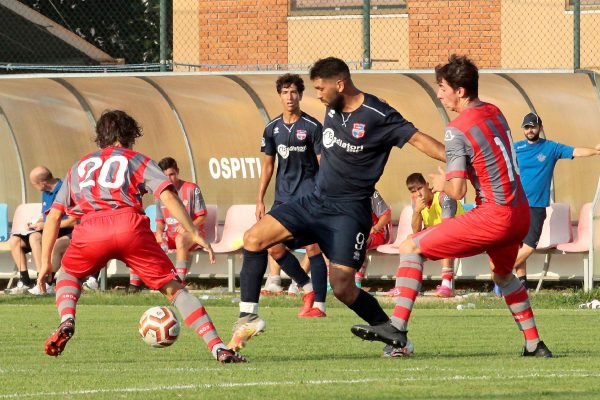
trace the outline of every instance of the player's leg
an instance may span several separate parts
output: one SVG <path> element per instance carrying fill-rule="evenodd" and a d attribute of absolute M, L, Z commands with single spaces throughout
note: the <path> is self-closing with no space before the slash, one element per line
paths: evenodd
<path fill-rule="evenodd" d="M 490 258 L 490 267 L 492 274 L 492 279 L 500 288 L 506 303 L 519 329 L 523 332 L 525 340 L 525 345 L 523 351 L 523 356 L 531 356 L 552 357 L 552 354 L 540 339 L 531 305 L 529 299 L 527 290 L 516 276 L 512 272 L 512 268 L 518 249 L 518 241 L 511 245 L 499 246 L 487 252 Z"/>
<path fill-rule="evenodd" d="M 34 232 L 29 235 L 29 245 L 31 249 L 32 256 L 36 270 L 39 274 L 41 267 L 41 246 L 42 236 L 41 232 Z"/>
<path fill-rule="evenodd" d="M 185 280 L 191 266 L 191 260 L 190 249 L 195 247 L 195 243 L 193 241 L 192 235 L 186 232 L 184 233 L 180 233 L 175 237 L 176 257 L 175 267 L 179 278 L 185 287 L 186 282 Z"/>
<path fill-rule="evenodd" d="M 55 280 L 54 278 L 56 273 L 60 268 L 62 259 L 69 245 L 70 241 L 70 235 L 63 235 L 58 237 L 55 243 L 51 256 L 51 262 L 52 268 L 47 277 L 46 286 L 46 294 L 54 294 L 56 290 L 55 287 Z M 35 286 L 27 291 L 33 295 L 42 295 L 38 286 Z"/>
<path fill-rule="evenodd" d="M 446 258 L 441 260 L 442 268 L 442 280 L 441 285 L 438 285 L 436 289 L 436 296 L 439 297 L 446 298 L 454 296 L 454 283 L 453 285 L 454 277 L 454 258 Z"/>
<path fill-rule="evenodd" d="M 32 287 L 34 285 L 29 276 L 27 265 L 27 261 L 26 254 L 29 249 L 27 238 L 17 235 L 12 235 L 9 239 L 9 245 L 12 257 L 18 270 L 20 276 L 18 281 L 16 287 L 6 290 L 6 294 L 21 294 Z"/>
<path fill-rule="evenodd" d="M 539 241 L 546 216 L 546 207 L 531 207 L 529 211 L 530 215 L 530 220 L 529 229 L 525 237 L 522 242 L 522 246 L 519 250 L 514 264 L 516 275 L 527 289 L 527 278 L 526 261 L 533 253 Z"/>
<path fill-rule="evenodd" d="M 306 251 L 306 256 L 309 261 L 312 282 L 315 296 L 313 307 L 308 313 L 310 316 L 325 317 L 326 315 L 327 276 L 327 268 L 325 259 L 318 245 L 316 244 L 312 244 L 305 247 Z"/>

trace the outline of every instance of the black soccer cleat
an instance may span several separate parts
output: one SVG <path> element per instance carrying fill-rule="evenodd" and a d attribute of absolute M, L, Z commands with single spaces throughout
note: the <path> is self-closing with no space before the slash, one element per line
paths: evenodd
<path fill-rule="evenodd" d="M 351 332 L 364 340 L 373 341 L 380 341 L 397 348 L 404 348 L 407 343 L 407 331 L 400 331 L 391 324 L 391 320 L 384 323 L 376 325 L 355 325 L 351 328 Z"/>
<path fill-rule="evenodd" d="M 552 352 L 550 351 L 543 341 L 539 341 L 536 348 L 534 351 L 529 352 L 525 346 L 523 349 L 522 356 L 527 357 L 537 357 L 552 358 L 553 356 Z"/>
<path fill-rule="evenodd" d="M 244 356 L 229 349 L 219 348 L 217 351 L 217 361 L 221 363 L 244 363 L 248 361 Z"/>

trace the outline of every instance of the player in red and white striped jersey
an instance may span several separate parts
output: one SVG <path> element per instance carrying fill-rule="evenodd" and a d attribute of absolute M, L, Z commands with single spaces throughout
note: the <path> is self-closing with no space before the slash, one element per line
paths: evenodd
<path fill-rule="evenodd" d="M 485 252 L 489 255 L 492 279 L 500 286 L 506 302 L 520 330 L 524 333 L 525 343 L 522 355 L 529 356 L 551 357 L 552 353 L 540 339 L 529 300 L 527 291 L 511 271 L 520 245 L 529 228 L 529 207 L 519 177 L 510 131 L 505 118 L 496 106 L 480 101 L 478 97 L 478 69 L 468 58 L 452 55 L 448 64 L 436 66 L 436 76 L 439 88 L 438 97 L 447 108 L 460 114 L 445 128 L 446 166 L 446 173 L 440 168 L 440 174 L 430 176 L 434 192 L 443 192 L 455 200 L 463 198 L 466 193 L 468 178 L 475 188 L 477 208 L 471 211 L 424 230 L 405 240 L 400 246 L 400 265 L 396 273 L 395 304 L 391 327 L 358 327 L 357 331 L 366 339 L 386 341 L 385 337 L 398 332 L 406 333 L 408 322 L 422 279 L 424 257 L 434 259 L 468 257 Z"/>
<path fill-rule="evenodd" d="M 149 220 L 143 213 L 141 198 L 145 193 L 151 192 L 164 203 L 171 213 L 193 237 L 193 241 L 207 250 L 210 262 L 214 264 L 214 255 L 210 246 L 197 231 L 170 181 L 151 158 L 132 150 L 135 140 L 143 134 L 136 121 L 124 111 L 105 111 L 96 124 L 96 142 L 100 149 L 83 157 L 69 171 L 66 178 L 48 215 L 42 241 L 42 266 L 38 279 L 38 286 L 41 292 L 45 292 L 45 279 L 51 268 L 51 251 L 56 240 L 60 220 L 65 213 L 80 218 L 82 223 L 75 227 L 70 245 L 62 260 L 63 273 L 58 277 L 56 287 L 56 301 L 61 321 L 59 327 L 46 341 L 45 350 L 48 355 L 59 356 L 74 333 L 76 308 L 81 291 L 82 279 L 97 272 L 111 259 L 120 259 L 139 276 L 148 287 L 161 291 L 180 312 L 186 324 L 196 331 L 203 339 L 215 358 L 221 362 L 245 362 L 244 358 L 229 350 L 223 343 L 205 309 L 196 297 L 187 292 L 179 280 L 170 261 L 160 247 L 150 229 Z"/>

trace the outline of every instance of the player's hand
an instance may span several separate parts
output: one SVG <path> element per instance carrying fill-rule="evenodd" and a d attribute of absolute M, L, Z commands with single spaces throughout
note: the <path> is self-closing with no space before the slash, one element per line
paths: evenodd
<path fill-rule="evenodd" d="M 424 199 L 420 197 L 417 197 L 415 200 L 414 212 L 419 213 L 424 209 L 426 208 L 426 205 Z"/>
<path fill-rule="evenodd" d="M 258 202 L 256 206 L 255 217 L 256 215 L 256 220 L 258 221 L 264 217 L 265 215 L 265 206 L 263 202 Z"/>
<path fill-rule="evenodd" d="M 209 260 L 211 264 L 215 264 L 216 261 L 214 252 L 212 248 L 209 243 L 208 247 L 206 247 L 205 246 L 204 251 L 208 252 Z"/>
<path fill-rule="evenodd" d="M 187 232 L 179 223 L 176 228 L 176 232 L 179 234 L 185 234 Z"/>
<path fill-rule="evenodd" d="M 39 221 L 35 223 L 28 223 L 28 225 L 27 225 L 29 230 L 38 231 L 42 231 L 44 226 L 44 222 L 40 221 Z"/>
<path fill-rule="evenodd" d="M 42 269 L 38 275 L 37 281 L 36 283 L 39 289 L 41 294 L 45 294 L 46 292 L 46 282 L 47 272 L 49 269 L 46 265 L 46 268 L 42 267 Z"/>
<path fill-rule="evenodd" d="M 432 186 L 432 191 L 435 192 L 440 192 L 444 191 L 444 187 L 446 180 L 446 176 L 445 172 L 442 168 L 438 166 L 438 174 L 429 174 L 430 179 L 429 180 Z"/>
<path fill-rule="evenodd" d="M 162 232 L 156 232 L 155 234 L 155 238 L 158 244 L 162 244 L 163 242 L 163 237 Z"/>

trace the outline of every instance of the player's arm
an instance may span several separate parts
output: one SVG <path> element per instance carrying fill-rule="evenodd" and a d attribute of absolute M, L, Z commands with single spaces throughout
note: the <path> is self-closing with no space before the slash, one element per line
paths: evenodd
<path fill-rule="evenodd" d="M 42 234 L 42 264 L 38 276 L 37 285 L 42 293 L 46 293 L 46 286 L 45 288 L 46 279 L 52 268 L 51 258 L 53 249 L 59 232 L 63 212 L 57 209 L 53 208 L 48 213 Z"/>
<path fill-rule="evenodd" d="M 424 133 L 418 131 L 412 135 L 408 142 L 420 151 L 430 157 L 444 162 L 446 161 L 445 148 L 443 144 L 432 137 Z"/>
<path fill-rule="evenodd" d="M 177 194 L 170 190 L 163 190 L 159 196 L 161 202 L 166 206 L 170 213 L 188 233 L 190 233 L 193 237 L 194 242 L 203 247 L 209 254 L 210 263 L 214 263 L 215 259 L 213 251 L 210 245 L 203 237 L 199 235 L 198 231 L 183 204 Z"/>
<path fill-rule="evenodd" d="M 411 226 L 413 233 L 420 232 L 423 228 L 423 220 L 421 212 L 424 208 L 424 200 L 420 199 L 416 199 L 411 220 Z"/>
<path fill-rule="evenodd" d="M 442 211 L 442 220 L 455 217 L 458 207 L 457 200 L 454 199 L 442 192 L 438 197 L 439 201 Z"/>
<path fill-rule="evenodd" d="M 459 200 L 466 196 L 467 188 L 467 183 L 466 178 L 460 177 L 450 177 L 448 180 L 446 174 L 442 168 L 438 166 L 438 174 L 430 174 L 430 181 L 433 187 L 433 192 L 443 192 L 447 194 L 451 199 Z"/>
<path fill-rule="evenodd" d="M 599 144 L 594 147 L 596 148 L 575 148 L 573 151 L 573 157 L 586 157 L 600 155 L 600 144 Z"/>
<path fill-rule="evenodd" d="M 77 222 L 77 219 L 71 216 L 67 216 L 67 218 L 62 219 L 60 222 L 59 228 L 71 228 L 75 226 Z"/>
<path fill-rule="evenodd" d="M 257 197 L 256 213 L 256 217 L 257 221 L 264 217 L 265 213 L 264 197 L 266 193 L 268 187 L 273 174 L 274 169 L 275 157 L 270 155 L 264 155 L 262 162 L 262 168 L 259 189 Z"/>
<path fill-rule="evenodd" d="M 201 226 L 204 223 L 206 219 L 207 214 L 206 213 L 197 217 L 193 220 L 193 224 L 197 227 Z"/>

